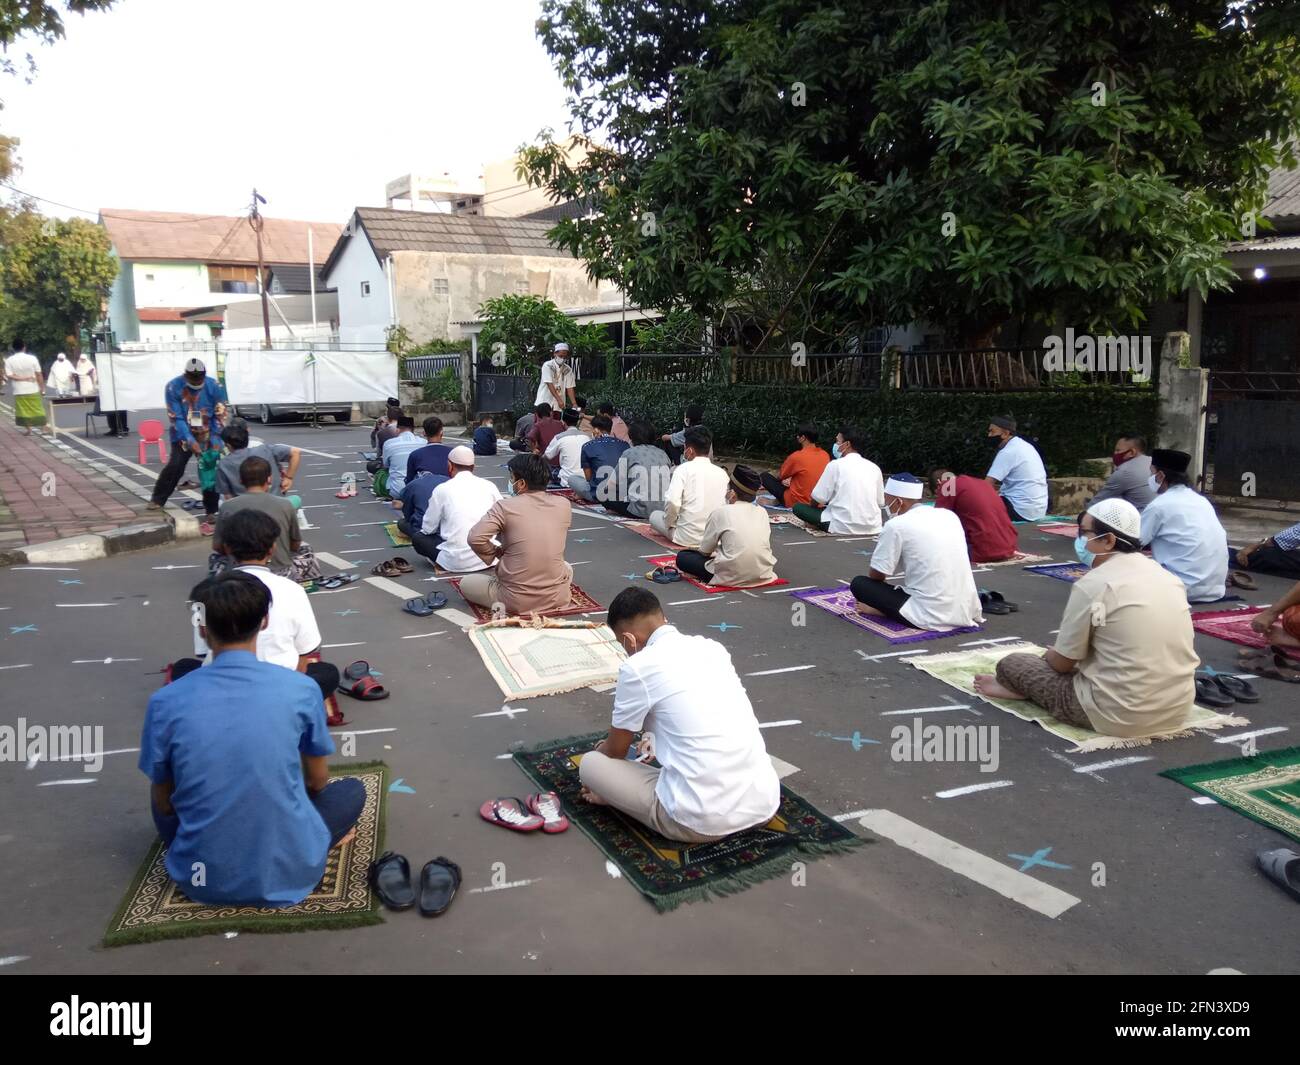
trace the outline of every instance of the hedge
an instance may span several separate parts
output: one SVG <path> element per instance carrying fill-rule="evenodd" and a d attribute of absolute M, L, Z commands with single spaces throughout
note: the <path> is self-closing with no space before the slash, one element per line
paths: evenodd
<path fill-rule="evenodd" d="M 1035 440 L 1053 477 L 1086 473 L 1085 460 L 1109 455 L 1120 432 L 1138 432 L 1154 442 L 1158 434 L 1158 405 L 1155 391 L 1092 387 L 1010 393 L 869 392 L 800 387 L 683 385 L 619 381 L 592 381 L 584 388 L 589 410 L 604 399 L 613 402 L 624 417 L 646 417 L 662 431 L 680 426 L 684 408 L 691 403 L 700 404 L 719 451 L 780 458 L 794 448 L 794 426 L 806 420 L 822 428 L 822 442 L 828 449 L 838 428 L 845 423 L 860 425 L 869 435 L 868 455 L 887 472 L 907 470 L 920 475 L 940 463 L 962 472 L 984 474 L 994 454 L 986 433 L 991 415 L 1009 412 L 1015 416 L 1022 434 Z"/>

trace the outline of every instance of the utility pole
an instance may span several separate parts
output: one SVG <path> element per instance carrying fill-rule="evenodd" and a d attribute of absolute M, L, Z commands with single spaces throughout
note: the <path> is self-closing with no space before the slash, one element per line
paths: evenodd
<path fill-rule="evenodd" d="M 258 266 L 258 283 L 261 299 L 265 341 L 263 346 L 269 351 L 272 347 L 269 319 L 268 294 L 266 289 L 262 242 L 263 219 L 258 207 L 259 203 L 263 204 L 267 202 L 254 188 L 252 192 L 253 198 L 250 207 L 249 223 L 256 235 Z"/>

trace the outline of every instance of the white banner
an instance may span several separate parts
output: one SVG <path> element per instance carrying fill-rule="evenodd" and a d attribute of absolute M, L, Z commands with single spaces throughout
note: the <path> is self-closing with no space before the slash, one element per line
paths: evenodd
<path fill-rule="evenodd" d="M 94 357 L 98 374 L 102 411 L 157 409 L 165 406 L 164 393 L 167 382 L 181 374 L 186 363 L 195 356 L 195 352 L 177 351 L 148 351 L 128 353 L 99 353 Z"/>

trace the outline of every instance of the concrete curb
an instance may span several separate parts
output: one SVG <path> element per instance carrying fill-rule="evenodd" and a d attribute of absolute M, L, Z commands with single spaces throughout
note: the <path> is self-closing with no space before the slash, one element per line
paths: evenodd
<path fill-rule="evenodd" d="M 0 552 L 0 566 L 60 564 L 95 560 L 125 552 L 158 546 L 182 538 L 173 524 L 166 520 L 139 522 L 117 528 L 106 533 L 92 533 L 22 547 Z M 194 529 L 192 536 L 198 536 L 198 522 L 191 518 Z"/>

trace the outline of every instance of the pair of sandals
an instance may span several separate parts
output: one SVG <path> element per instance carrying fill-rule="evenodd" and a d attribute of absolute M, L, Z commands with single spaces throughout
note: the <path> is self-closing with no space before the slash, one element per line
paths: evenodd
<path fill-rule="evenodd" d="M 658 584 L 668 584 L 675 583 L 681 580 L 681 574 L 675 566 L 666 565 L 656 567 L 653 571 L 646 573 L 646 579 Z"/>
<path fill-rule="evenodd" d="M 480 808 L 480 815 L 489 822 L 517 832 L 531 832 L 540 830 L 547 834 L 556 834 L 568 829 L 570 822 L 564 814 L 558 794 L 552 791 L 530 795 L 526 801 L 515 797 L 503 797 L 485 802 Z"/>
<path fill-rule="evenodd" d="M 391 559 L 382 561 L 372 567 L 371 573 L 378 576 L 391 577 L 413 573 L 414 569 L 410 562 L 400 556 Z"/>
<path fill-rule="evenodd" d="M 979 590 L 979 598 L 983 614 L 989 615 L 1006 615 L 1018 611 L 1018 605 L 1005 600 L 1002 594 L 995 591 Z"/>
<path fill-rule="evenodd" d="M 1215 672 L 1197 673 L 1195 680 L 1196 694 L 1195 701 L 1203 706 L 1218 709 L 1230 707 L 1236 702 L 1251 704 L 1260 702 L 1260 697 L 1257 691 L 1249 681 L 1234 675 Z"/>
<path fill-rule="evenodd" d="M 340 491 L 335 493 L 336 498 L 343 499 L 351 498 L 357 496 L 357 491 L 355 482 L 350 482 L 343 485 Z"/>
<path fill-rule="evenodd" d="M 357 660 L 344 669 L 341 674 L 342 680 L 338 690 L 361 701 L 377 701 L 388 698 L 391 693 L 374 676 L 368 663 L 363 660 Z"/>
<path fill-rule="evenodd" d="M 1259 852 L 1257 856 L 1257 863 L 1263 873 L 1277 884 L 1295 900 L 1300 902 L 1300 853 L 1287 848 L 1280 848 L 1275 850 Z"/>
<path fill-rule="evenodd" d="M 1270 648 L 1244 648 L 1240 650 L 1238 664 L 1240 668 L 1261 676 L 1292 683 L 1300 683 L 1300 661 L 1277 649 Z"/>
<path fill-rule="evenodd" d="M 322 579 L 316 581 L 314 589 L 309 587 L 308 590 L 331 590 L 341 588 L 358 580 L 357 574 L 335 574 L 335 575 Z"/>
<path fill-rule="evenodd" d="M 446 912 L 454 899 L 462 880 L 461 868 L 447 857 L 439 856 L 426 863 L 420 873 L 418 894 L 412 883 L 409 861 L 405 856 L 391 852 L 386 852 L 371 864 L 368 877 L 371 887 L 384 906 L 395 911 L 407 910 L 418 903 L 420 913 L 426 917 L 436 917 Z"/>
<path fill-rule="evenodd" d="M 447 606 L 449 601 L 446 595 L 441 592 L 433 591 L 424 596 L 411 598 L 405 601 L 402 607 L 403 611 L 418 617 L 427 617 L 433 615 L 438 610 Z"/>

